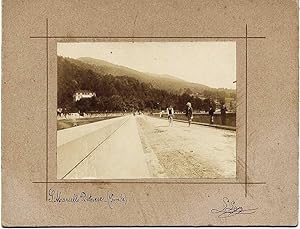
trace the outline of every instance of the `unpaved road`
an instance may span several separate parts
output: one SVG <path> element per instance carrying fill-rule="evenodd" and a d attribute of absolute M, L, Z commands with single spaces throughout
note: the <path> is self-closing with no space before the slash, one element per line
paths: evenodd
<path fill-rule="evenodd" d="M 67 168 L 68 173 L 60 177 L 66 179 L 95 179 L 150 178 L 164 177 L 173 178 L 234 178 L 236 174 L 236 154 L 235 150 L 236 146 L 235 131 L 219 129 L 197 125 L 193 125 L 189 128 L 186 123 L 174 122 L 172 126 L 168 127 L 168 121 L 143 115 L 138 116 L 127 116 L 111 120 L 105 125 L 94 124 L 89 124 L 93 130 L 93 136 L 106 134 L 101 140 L 96 137 L 92 151 L 83 152 L 85 156 L 74 165 L 70 165 L 67 160 L 63 161 L 58 161 L 58 167 Z M 81 126 L 64 133 L 59 131 L 58 137 L 65 138 L 70 138 L 70 134 L 75 142 L 82 138 Z M 72 141 L 63 147 L 72 149 Z M 76 132 L 80 133 L 78 140 L 76 140 Z M 60 152 L 58 149 L 58 157 Z M 99 127 L 92 127 L 98 125 Z"/>

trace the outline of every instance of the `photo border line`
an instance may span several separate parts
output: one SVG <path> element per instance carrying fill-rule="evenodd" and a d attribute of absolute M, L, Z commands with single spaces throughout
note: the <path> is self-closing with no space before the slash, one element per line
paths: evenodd
<path fill-rule="evenodd" d="M 47 202 L 48 196 L 48 184 L 49 180 L 48 171 L 49 164 L 48 166 L 49 153 L 48 155 L 49 149 L 49 135 L 48 137 L 49 131 L 49 90 L 49 41 L 48 37 L 49 31 L 49 27 L 48 18 L 46 18 L 46 37 L 47 35 L 46 42 L 46 78 L 47 82 L 46 97 L 46 111 L 47 109 L 46 116 L 46 139 L 46 180 L 46 188 L 45 186 L 46 191 L 46 195 L 45 197 Z"/>
<path fill-rule="evenodd" d="M 206 36 L 208 37 L 202 36 L 186 36 L 182 37 L 178 36 L 155 36 L 157 37 L 149 36 L 136 36 L 132 37 L 126 36 L 30 36 L 31 39 L 51 39 L 68 38 L 73 39 L 71 38 L 78 39 L 143 39 L 147 38 L 152 39 L 246 39 L 246 37 L 244 36 Z M 248 36 L 247 39 L 266 39 L 266 37 L 260 36 Z"/>
<path fill-rule="evenodd" d="M 247 197 L 248 191 L 248 150 L 248 124 L 247 126 L 248 120 L 248 94 L 247 87 L 248 83 L 247 79 L 248 73 L 248 30 L 247 25 L 246 23 L 245 32 L 245 86 L 245 96 L 246 110 L 245 114 L 246 118 L 245 123 L 245 163 L 245 197 Z"/>
<path fill-rule="evenodd" d="M 46 90 L 46 104 L 47 108 L 46 117 L 46 168 L 45 181 L 34 181 L 31 183 L 38 184 L 45 184 L 46 196 L 46 201 L 48 201 L 48 184 L 53 183 L 57 184 L 62 183 L 64 184 L 69 183 L 73 184 L 88 183 L 99 183 L 103 184 L 118 183 L 144 183 L 167 184 L 213 184 L 211 185 L 220 184 L 240 184 L 245 185 L 245 197 L 247 197 L 248 191 L 248 185 L 265 185 L 267 182 L 248 182 L 248 160 L 247 130 L 248 112 L 247 89 L 248 65 L 248 39 L 266 39 L 266 36 L 248 36 L 248 25 L 246 24 L 245 36 L 168 36 L 160 36 L 156 37 L 150 36 L 135 36 L 131 37 L 125 36 L 49 36 L 49 21 L 46 17 L 46 36 L 30 36 L 30 39 L 46 39 L 46 77 L 47 83 Z M 49 163 L 48 164 L 49 156 L 49 148 L 48 144 L 49 134 L 49 114 L 48 116 L 49 110 L 49 39 L 60 39 L 58 38 L 91 39 L 146 39 L 144 38 L 153 39 L 245 39 L 245 52 L 246 50 L 245 59 L 245 65 L 246 69 L 245 72 L 246 88 L 245 86 L 246 93 L 245 97 L 246 109 L 245 116 L 246 114 L 245 131 L 245 167 L 244 182 L 175 182 L 155 182 L 149 181 L 144 182 L 138 181 L 127 181 L 129 182 L 121 181 L 98 181 L 94 182 L 88 181 L 73 181 L 54 181 L 49 181 L 48 171 Z"/>
<path fill-rule="evenodd" d="M 53 184 L 60 184 L 60 183 L 64 184 L 68 183 L 72 184 L 88 183 L 92 184 L 93 183 L 109 184 L 114 183 L 120 183 L 124 184 L 129 183 L 127 184 L 134 183 L 143 183 L 150 184 L 148 183 L 157 184 L 210 184 L 215 185 L 222 184 L 228 184 L 253 185 L 266 185 L 266 182 L 246 182 L 248 183 L 242 182 L 188 182 L 190 181 L 184 182 L 178 182 L 172 181 L 174 182 L 168 181 L 167 182 L 163 181 L 159 182 L 159 181 L 116 181 L 32 181 L 33 184 L 46 184 L 44 183 Z M 189 179 L 191 178 L 186 178 Z"/>

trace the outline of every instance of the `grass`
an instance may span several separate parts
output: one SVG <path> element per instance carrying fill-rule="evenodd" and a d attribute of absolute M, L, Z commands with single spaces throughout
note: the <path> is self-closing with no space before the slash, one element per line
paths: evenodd
<path fill-rule="evenodd" d="M 73 127 L 77 125 L 78 126 L 87 124 L 91 123 L 105 120 L 115 118 L 120 116 L 112 116 L 110 117 L 99 117 L 89 118 L 71 119 L 65 119 L 57 120 L 57 130 L 60 130 L 69 128 Z"/>

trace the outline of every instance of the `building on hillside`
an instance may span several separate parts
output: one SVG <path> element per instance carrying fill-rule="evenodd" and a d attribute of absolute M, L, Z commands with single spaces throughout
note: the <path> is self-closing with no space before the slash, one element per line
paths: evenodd
<path fill-rule="evenodd" d="M 75 102 L 78 101 L 83 98 L 89 98 L 96 97 L 96 93 L 88 90 L 79 90 L 77 91 L 73 94 L 73 98 Z"/>

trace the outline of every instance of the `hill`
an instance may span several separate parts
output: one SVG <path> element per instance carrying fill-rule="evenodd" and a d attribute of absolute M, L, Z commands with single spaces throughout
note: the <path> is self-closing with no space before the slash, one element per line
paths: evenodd
<path fill-rule="evenodd" d="M 235 91 L 226 89 L 215 89 L 201 85 L 197 85 L 199 92 L 202 87 L 201 95 L 193 88 L 184 88 L 190 83 L 172 76 L 143 73 L 121 66 L 117 66 L 104 61 L 98 60 L 91 63 L 91 59 L 83 59 L 86 61 L 75 59 L 62 57 L 58 56 L 57 61 L 57 104 L 59 108 L 65 108 L 69 111 L 75 112 L 80 111 L 107 111 L 156 110 L 164 109 L 171 104 L 178 110 L 184 110 L 187 101 L 192 102 L 194 108 L 198 110 L 207 110 L 208 105 L 215 105 L 215 101 L 225 101 L 225 98 L 235 98 Z M 73 94 L 78 90 L 88 90 L 96 93 L 97 97 L 92 99 L 82 99 L 78 102 L 73 101 Z M 173 89 L 175 84 L 178 88 L 177 91 Z M 163 82 L 163 87 L 156 82 Z"/>
<path fill-rule="evenodd" d="M 101 60 L 88 57 L 82 57 L 78 59 L 78 60 L 91 65 L 94 71 L 103 74 L 109 74 L 115 76 L 125 75 L 136 79 L 140 81 L 145 83 L 149 83 L 155 88 L 174 92 L 172 93 L 180 94 L 184 93 L 188 89 L 195 93 L 202 93 L 205 89 L 209 89 L 209 87 L 201 84 L 191 83 L 173 76 L 168 75 L 164 74 L 159 75 L 161 74 L 146 73 L 134 70 L 123 66 L 117 65 Z"/>

